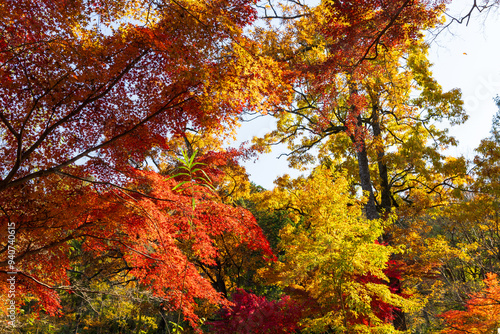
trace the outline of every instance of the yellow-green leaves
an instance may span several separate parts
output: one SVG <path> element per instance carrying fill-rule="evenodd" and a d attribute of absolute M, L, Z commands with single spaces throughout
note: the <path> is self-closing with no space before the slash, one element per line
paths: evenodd
<path fill-rule="evenodd" d="M 302 296 L 307 295 L 304 302 L 310 313 L 303 321 L 303 325 L 314 332 L 320 332 L 332 328 L 347 333 L 375 332 L 384 328 L 389 333 L 394 330 L 377 305 L 384 305 L 389 309 L 393 306 L 409 308 L 411 303 L 393 292 L 388 285 L 388 279 L 385 273 L 390 256 L 395 250 L 391 247 L 380 244 L 377 240 L 383 233 L 383 220 L 366 220 L 363 213 L 363 201 L 351 195 L 348 179 L 325 168 L 317 168 L 309 179 L 282 180 L 274 191 L 262 195 L 270 207 L 277 209 L 288 209 L 295 223 L 287 226 L 280 233 L 283 257 L 274 270 L 268 270 L 267 275 L 283 288 L 299 291 Z"/>

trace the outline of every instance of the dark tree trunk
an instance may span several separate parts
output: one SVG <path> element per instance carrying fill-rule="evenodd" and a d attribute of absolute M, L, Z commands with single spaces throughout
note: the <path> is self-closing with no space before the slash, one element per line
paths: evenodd
<path fill-rule="evenodd" d="M 220 261 L 219 257 L 217 257 L 216 260 L 217 267 L 216 274 L 216 283 L 214 284 L 213 285 L 217 292 L 223 293 L 224 297 L 228 299 L 227 289 L 225 285 L 224 278 L 223 270 L 224 270 Z"/>
<path fill-rule="evenodd" d="M 385 162 L 385 152 L 383 147 L 376 147 L 377 153 L 377 161 L 379 173 L 381 190 L 381 208 L 385 211 L 385 215 L 391 212 L 392 206 L 391 193 L 388 179 L 388 175 L 387 166 Z M 381 130 L 378 111 L 378 106 L 373 107 L 372 120 L 373 135 L 377 139 L 376 142 L 380 142 L 381 138 Z"/>
<path fill-rule="evenodd" d="M 351 139 L 356 149 L 359 174 L 361 186 L 364 194 L 368 194 L 368 201 L 365 206 L 365 214 L 368 219 L 375 219 L 379 218 L 376 206 L 369 169 L 369 163 L 366 149 L 365 136 L 362 117 L 356 105 L 352 105 L 351 108 L 352 115 L 356 117 L 356 123 L 354 131 L 351 131 Z M 349 84 L 349 88 L 351 97 L 357 95 L 357 85 L 351 81 Z"/>
<path fill-rule="evenodd" d="M 388 171 L 385 159 L 385 152 L 383 147 L 374 147 L 377 151 L 377 162 L 379 174 L 381 191 L 381 208 L 383 211 L 385 217 L 391 212 L 392 208 L 391 191 L 388 179 Z M 377 142 L 380 142 L 381 138 L 381 130 L 378 105 L 373 106 L 372 118 L 372 124 L 373 134 Z M 405 317 L 405 313 L 401 310 L 393 310 L 393 315 L 394 317 L 393 324 L 396 330 L 406 331 L 407 327 Z M 396 293 L 401 293 L 401 283 L 399 278 L 393 277 L 389 277 L 391 286 L 392 285 L 398 286 Z M 383 241 L 391 244 L 390 238 L 386 233 L 383 237 Z"/>
<path fill-rule="evenodd" d="M 363 192 L 368 194 L 369 198 L 365 206 L 365 212 L 367 219 L 371 220 L 380 218 L 373 191 L 373 186 L 370 175 L 369 164 L 364 134 L 363 119 L 356 106 L 354 104 L 351 111 L 356 117 L 356 127 L 351 135 L 351 139 L 356 149 L 360 181 Z M 385 152 L 382 147 L 376 147 L 378 171 L 381 182 L 381 207 L 386 215 L 390 213 L 392 208 L 391 191 L 388 179 L 388 175 L 387 166 L 385 162 Z M 372 108 L 371 123 L 374 137 L 381 140 L 381 130 L 378 105 L 374 103 Z M 404 311 L 394 309 L 393 314 L 394 317 L 393 324 L 396 330 L 407 330 Z M 357 94 L 357 88 L 355 83 L 349 82 L 351 96 Z M 395 284 L 400 288 L 400 279 L 393 277 L 389 277 L 391 284 Z M 371 100 L 375 102 L 377 98 Z M 382 238 L 386 238 L 385 234 Z M 400 289 L 396 292 L 401 292 Z"/>
<path fill-rule="evenodd" d="M 369 166 L 367 154 L 364 140 L 361 141 L 363 142 L 355 144 L 358 146 L 357 151 L 357 157 L 358 165 L 361 187 L 364 193 L 368 193 L 368 201 L 365 206 L 365 211 L 366 217 L 371 220 L 379 218 L 375 202 L 375 197 L 374 197 L 371 179 L 369 171 Z"/>

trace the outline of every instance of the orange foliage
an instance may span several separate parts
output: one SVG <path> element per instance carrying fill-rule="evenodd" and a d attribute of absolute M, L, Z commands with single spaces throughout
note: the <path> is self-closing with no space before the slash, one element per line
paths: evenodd
<path fill-rule="evenodd" d="M 459 310 L 453 310 L 445 312 L 441 316 L 446 322 L 446 329 L 441 332 L 444 334 L 458 334 L 469 333 L 476 334 L 491 333 L 500 327 L 500 287 L 497 275 L 489 273 L 484 281 L 486 287 L 481 291 L 471 295 L 471 297 L 466 303 L 466 309 L 461 311 Z"/>
<path fill-rule="evenodd" d="M 82 243 L 82 251 L 99 256 L 111 254 L 122 260 L 131 275 L 151 288 L 170 310 L 180 309 L 193 324 L 195 297 L 221 304 L 224 300 L 198 272 L 191 260 L 211 264 L 218 253 L 213 239 L 229 231 L 250 248 L 271 252 L 251 213 L 225 204 L 205 189 L 181 193 L 171 192 L 176 183 L 152 172 L 140 172 L 129 167 L 145 161 L 151 149 L 167 149 L 170 138 L 189 129 L 202 129 L 221 135 L 234 127 L 242 110 L 261 110 L 264 92 L 271 100 L 279 99 L 279 90 L 270 73 L 276 73 L 274 63 L 248 53 L 255 45 L 243 35 L 243 28 L 254 20 L 256 15 L 253 1 L 241 0 L 192 1 L 188 0 L 150 2 L 145 0 L 120 1 L 110 0 L 80 1 L 8 0 L 0 2 L 0 143 L 0 290 L 8 288 L 5 278 L 9 271 L 17 271 L 16 296 L 19 306 L 27 296 L 36 296 L 49 314 L 55 314 L 59 306 L 58 291 L 73 289 L 65 271 L 71 267 L 71 241 Z M 8 224 L 15 226 L 15 252 L 8 256 Z"/>
<path fill-rule="evenodd" d="M 197 303 L 195 299 L 203 299 L 213 304 L 225 303 L 223 298 L 197 270 L 194 261 L 212 265 L 219 253 L 214 238 L 226 233 L 231 233 L 239 238 L 239 243 L 251 249 L 263 251 L 268 256 L 273 256 L 269 246 L 251 213 L 243 209 L 223 204 L 207 189 L 197 185 L 180 193 L 171 190 L 177 182 L 163 177 L 156 173 L 131 170 L 134 181 L 128 191 L 67 178 L 40 178 L 36 184 L 25 185 L 24 189 L 28 193 L 18 198 L 11 198 L 9 205 L 4 205 L 2 223 L 9 221 L 16 222 L 16 244 L 15 269 L 19 271 L 16 289 L 18 295 L 33 296 L 40 300 L 45 311 L 53 314 L 59 308 L 57 290 L 72 290 L 66 271 L 70 266 L 70 240 L 77 240 L 82 243 L 82 250 L 95 258 L 105 254 L 118 254 L 127 265 L 131 275 L 153 291 L 154 295 L 162 299 L 166 308 L 172 311 L 180 309 L 193 326 L 198 318 L 193 311 Z M 4 269 L 0 270 L 2 289 L 9 288 L 5 284 L 9 269 L 4 250 L 4 260 L 0 264 Z M 193 197 L 196 202 L 196 208 L 191 207 Z M 23 210 L 17 209 L 24 203 Z"/>

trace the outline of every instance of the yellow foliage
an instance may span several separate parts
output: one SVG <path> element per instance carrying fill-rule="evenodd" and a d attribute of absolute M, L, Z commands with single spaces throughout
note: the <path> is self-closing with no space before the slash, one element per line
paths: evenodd
<path fill-rule="evenodd" d="M 330 326 L 343 331 L 353 331 L 357 333 L 394 332 L 392 325 L 386 323 L 375 314 L 370 305 L 374 300 L 406 309 L 417 308 L 418 304 L 391 292 L 387 284 L 388 279 L 384 273 L 391 254 L 395 249 L 377 243 L 377 239 L 383 234 L 384 222 L 380 220 L 366 220 L 363 213 L 363 201 L 351 195 L 349 181 L 342 175 L 333 173 L 326 168 L 317 168 L 311 177 L 292 180 L 288 177 L 280 178 L 274 191 L 260 194 L 260 198 L 269 208 L 280 209 L 288 209 L 289 217 L 295 222 L 287 226 L 280 233 L 281 245 L 284 255 L 274 268 L 267 268 L 262 274 L 279 286 L 310 298 L 315 301 L 321 311 L 315 310 L 304 319 L 303 325 L 314 331 L 324 330 Z M 355 322 L 357 318 L 367 319 L 370 326 Z M 371 277 L 364 281 L 363 277 Z"/>

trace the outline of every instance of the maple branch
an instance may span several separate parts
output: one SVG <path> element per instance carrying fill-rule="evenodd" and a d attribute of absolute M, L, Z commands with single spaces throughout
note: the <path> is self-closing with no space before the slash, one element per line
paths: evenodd
<path fill-rule="evenodd" d="M 14 136 L 18 141 L 20 137 L 20 136 L 18 132 L 16 131 L 15 130 L 10 123 L 5 117 L 3 113 L 4 112 L 0 112 L 0 120 L 6 125 L 8 129 Z"/>
<path fill-rule="evenodd" d="M 224 238 L 224 236 L 225 235 L 221 234 L 222 244 L 223 242 L 224 248 L 229 258 L 230 262 L 232 262 L 234 266 L 238 269 L 238 273 L 240 270 L 241 266 L 239 266 L 236 262 L 229 249 L 228 248 L 227 244 Z M 243 257 L 242 257 L 243 259 L 245 258 Z"/>
<path fill-rule="evenodd" d="M 56 122 L 51 126 L 46 129 L 41 135 L 37 141 L 26 151 L 22 155 L 23 162 L 35 149 L 39 147 L 45 138 L 57 127 L 65 123 L 74 116 L 81 112 L 87 105 L 100 99 L 107 95 L 111 90 L 139 61 L 141 59 L 149 52 L 149 49 L 146 49 L 129 63 L 115 78 L 108 83 L 104 83 L 100 86 L 94 91 L 76 108 L 67 115 Z M 106 87 L 102 92 L 96 95 L 95 94 L 103 89 L 105 87 Z"/>
<path fill-rule="evenodd" d="M 99 240 L 111 241 L 121 245 L 134 252 L 147 258 L 157 262 L 164 262 L 163 260 L 156 258 L 153 257 L 138 250 L 137 250 L 123 242 L 122 240 L 110 238 L 100 237 L 90 234 L 82 234 L 78 236 L 81 237 L 87 237 Z"/>
<path fill-rule="evenodd" d="M 29 279 L 39 285 L 51 290 L 58 290 L 74 292 L 76 291 L 81 292 L 96 294 L 102 294 L 107 296 L 111 296 L 119 298 L 123 298 L 125 296 L 119 294 L 85 288 L 75 285 L 51 285 L 40 280 L 31 275 L 28 274 L 22 271 L 17 271 L 17 274 Z M 137 301 L 142 301 L 141 298 L 131 296 L 127 296 L 127 298 L 131 298 Z M 148 297 L 152 300 L 156 300 L 160 301 L 165 299 L 158 297 Z M 8 274 L 11 272 L 4 270 L 0 269 L 0 273 Z M 133 281 L 136 279 L 132 279 L 128 281 Z"/>
<path fill-rule="evenodd" d="M 392 130 L 388 128 L 383 129 L 390 133 L 392 137 L 397 141 L 402 144 L 404 143 L 404 141 L 394 134 Z"/>
<path fill-rule="evenodd" d="M 283 15 L 278 14 L 278 13 L 273 4 L 271 0 L 267 0 L 268 6 L 264 5 L 256 5 L 256 7 L 264 10 L 264 16 L 258 17 L 261 19 L 274 19 L 291 20 L 303 17 L 309 16 L 311 15 L 310 13 L 298 14 L 289 16 Z M 299 1 L 292 0 L 288 0 L 288 2 L 290 2 L 294 4 L 303 8 L 309 8 L 306 4 Z M 267 13 L 269 7 L 272 11 L 274 15 L 268 15 Z"/>
<path fill-rule="evenodd" d="M 93 152 L 107 146 L 121 138 L 128 135 L 141 126 L 165 111 L 181 105 L 194 98 L 190 97 L 180 102 L 170 105 L 172 102 L 180 96 L 186 93 L 188 91 L 182 91 L 174 96 L 164 105 L 155 112 L 138 123 L 131 128 L 116 136 L 98 145 L 92 147 L 56 166 L 43 170 L 38 171 L 27 175 L 18 179 L 11 181 L 7 178 L 0 182 L 0 191 L 23 183 L 35 178 L 49 175 L 71 164 Z"/>
<path fill-rule="evenodd" d="M 347 126 L 343 125 L 335 125 L 331 123 L 330 122 L 330 126 L 323 130 L 327 135 L 335 134 L 348 131 L 347 130 Z"/>
<path fill-rule="evenodd" d="M 322 137 L 319 137 L 321 138 L 315 140 L 310 143 L 301 145 L 299 148 L 295 149 L 292 151 L 287 153 L 283 153 L 278 156 L 278 159 L 282 157 L 283 156 L 290 156 L 297 153 L 304 153 L 304 152 L 309 150 L 322 141 L 326 136 Z"/>
<path fill-rule="evenodd" d="M 272 16 L 263 16 L 259 18 L 266 19 L 274 19 L 291 20 L 296 19 L 298 18 L 310 16 L 312 14 L 306 13 L 304 14 L 299 14 L 292 16 L 282 16 L 278 15 Z"/>
<path fill-rule="evenodd" d="M 105 181 L 98 181 L 87 178 L 81 177 L 67 173 L 56 170 L 54 173 L 58 175 L 68 177 L 82 181 L 94 184 L 108 186 L 122 190 L 128 192 L 135 193 L 141 196 L 151 199 L 160 201 L 175 202 L 175 201 L 168 199 L 151 196 L 139 191 L 132 189 L 120 186 L 111 182 Z"/>
<path fill-rule="evenodd" d="M 413 179 L 413 181 L 418 183 L 425 187 L 427 190 L 428 188 L 427 194 L 436 193 L 440 196 L 438 197 L 443 197 L 441 192 L 437 190 L 440 187 L 448 187 L 461 190 L 457 187 L 447 181 L 452 181 L 457 178 L 461 176 L 459 175 L 454 175 L 449 177 L 448 177 L 439 183 L 431 187 L 426 184 L 418 179 L 418 178 Z"/>
<path fill-rule="evenodd" d="M 134 252 L 147 258 L 152 260 L 160 262 L 165 262 L 160 259 L 157 259 L 151 256 L 133 248 L 130 246 L 129 246 L 123 242 L 119 240 L 112 240 L 111 238 L 111 240 L 123 245 L 124 246 L 133 252 Z"/>
<path fill-rule="evenodd" d="M 107 95 L 111 90 L 123 77 L 127 73 L 133 68 L 138 61 L 146 55 L 150 51 L 147 49 L 129 63 L 111 82 L 107 83 L 108 87 L 99 94 L 94 95 L 103 88 L 107 84 L 102 84 L 97 90 L 93 92 L 76 108 L 44 131 L 33 145 L 27 150 L 23 152 L 22 149 L 22 136 L 21 132 L 18 139 L 17 158 L 10 172 L 0 183 L 0 190 L 6 189 L 10 187 L 10 182 L 18 171 L 23 161 L 25 161 L 44 141 L 56 128 L 65 123 L 84 109 L 89 104 Z M 16 181 L 26 179 L 22 178 L 12 182 L 16 184 Z"/>
<path fill-rule="evenodd" d="M 499 4 L 497 2 L 490 5 L 488 5 L 488 1 L 486 1 L 486 4 L 481 6 L 477 4 L 477 0 L 474 0 L 472 5 L 470 9 L 467 14 L 466 14 L 460 18 L 456 18 L 452 16 L 445 12 L 444 14 L 450 18 L 451 18 L 451 21 L 443 27 L 440 31 L 441 31 L 447 28 L 456 21 L 458 24 L 462 24 L 466 19 L 466 25 L 467 27 L 469 23 L 473 13 L 476 9 L 479 13 L 481 13 L 485 10 L 490 9 L 494 6 Z"/>
<path fill-rule="evenodd" d="M 33 46 L 50 44 L 55 42 L 60 41 L 60 38 L 54 38 L 52 39 L 42 40 L 38 41 L 26 42 L 17 44 L 14 46 L 9 46 L 5 48 L 0 49 L 0 54 L 3 53 L 7 54 L 12 53 L 16 53 L 16 56 L 17 55 L 21 54 L 15 51 L 22 48 L 25 50 L 21 53 L 24 53 L 28 52 L 35 47 L 31 48 L 24 48 L 28 46 Z M 0 68 L 4 67 L 8 62 L 14 58 L 14 56 L 7 61 L 4 61 L 0 66 Z M 5 31 L 5 28 L 1 30 Z M 2 34 L 6 34 L 4 31 Z"/>
<path fill-rule="evenodd" d="M 316 108 L 309 106 L 305 106 L 305 107 L 289 110 L 285 110 L 285 112 L 297 115 L 298 116 L 304 118 L 310 123 L 314 125 L 317 122 L 315 122 L 308 116 L 300 112 L 301 111 L 303 110 L 316 109 Z"/>
<path fill-rule="evenodd" d="M 401 14 L 402 12 L 408 5 L 412 0 L 406 0 L 391 19 L 389 23 L 380 31 L 376 37 L 368 47 L 363 56 L 354 64 L 353 68 L 357 67 L 365 60 L 373 60 L 377 58 L 378 54 L 378 50 L 377 46 L 380 44 L 380 40 L 389 29 L 393 26 L 395 22 Z M 372 58 L 367 56 L 375 45 L 375 54 Z"/>
<path fill-rule="evenodd" d="M 83 236 L 75 233 L 79 230 L 93 223 L 89 223 L 85 223 L 77 227 L 71 234 L 66 237 L 62 239 L 57 240 L 47 244 L 39 248 L 30 250 L 31 243 L 29 243 L 26 249 L 19 255 L 15 257 L 15 262 L 17 263 L 27 256 L 36 254 L 48 249 L 58 246 L 67 242 L 68 241 L 76 239 Z M 8 260 L 0 261 L 0 267 L 8 266 Z M 0 253 L 5 252 L 6 248 L 4 248 Z"/>
<path fill-rule="evenodd" d="M 39 101 L 46 96 L 58 86 L 64 79 L 68 78 L 70 72 L 68 72 L 55 82 L 55 84 L 50 87 L 34 101 L 32 109 L 28 114 L 24 122 L 23 121 L 22 129 L 24 130 L 29 118 L 29 116 L 31 113 L 35 108 Z M 65 99 L 69 98 L 69 94 L 60 101 L 53 107 L 53 111 L 46 124 L 46 129 L 48 128 L 57 107 L 58 107 L 62 104 Z"/>
<path fill-rule="evenodd" d="M 48 289 L 53 290 L 67 290 L 71 291 L 73 287 L 69 286 L 52 286 L 39 280 L 32 276 L 21 271 L 20 271 L 15 272 L 19 275 L 23 276 Z M 9 271 L 0 269 L 0 273 L 8 274 L 11 272 Z"/>
<path fill-rule="evenodd" d="M 35 101 L 36 100 L 35 95 L 33 91 L 32 84 L 24 63 L 19 60 L 18 59 L 19 64 L 26 79 L 26 81 L 28 85 L 27 89 L 29 92 L 31 96 L 33 101 Z M 27 114 L 23 123 L 21 127 L 20 134 L 21 138 L 24 130 L 25 125 L 35 109 L 36 104 L 35 102 L 33 106 L 31 109 Z"/>
<path fill-rule="evenodd" d="M 151 223 L 156 231 L 160 241 L 161 246 L 163 247 L 164 251 L 166 251 L 165 246 L 165 242 L 163 237 L 161 233 L 160 234 L 160 229 L 153 218 L 151 216 L 148 211 L 141 206 L 138 206 L 128 201 L 117 194 L 114 194 L 117 196 L 122 200 L 128 203 L 138 209 L 142 211 L 147 218 Z M 124 245 L 127 247 L 129 246 Z"/>
<path fill-rule="evenodd" d="M 392 188 L 397 185 L 395 183 L 405 178 L 406 176 L 414 167 L 413 165 L 409 164 L 406 168 L 392 176 L 390 181 L 389 182 L 389 187 Z M 407 182 L 405 182 L 400 185 L 396 187 L 399 187 L 403 186 L 403 185 Z"/>

